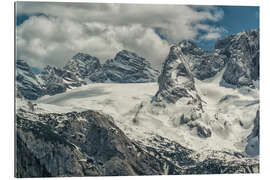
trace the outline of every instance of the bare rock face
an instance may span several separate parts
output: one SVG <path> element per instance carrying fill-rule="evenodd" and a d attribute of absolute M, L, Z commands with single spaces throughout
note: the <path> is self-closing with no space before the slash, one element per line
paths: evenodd
<path fill-rule="evenodd" d="M 65 65 L 63 69 L 74 73 L 78 76 L 83 79 L 88 78 L 95 72 L 99 71 L 101 67 L 101 65 L 99 59 L 93 56 L 91 56 L 87 54 L 82 53 L 78 53 L 74 56 L 73 56 L 71 60 Z"/>
<path fill-rule="evenodd" d="M 204 138 L 211 137 L 212 134 L 211 129 L 205 126 L 202 119 L 202 116 L 204 112 L 202 105 L 202 101 L 196 89 L 194 77 L 190 69 L 190 67 L 184 55 L 183 55 L 181 46 L 172 46 L 170 50 L 169 54 L 163 65 L 163 68 L 158 80 L 159 85 L 159 89 L 152 101 L 152 105 L 162 104 L 166 106 L 166 104 L 173 104 L 176 106 L 173 108 L 179 108 L 179 112 L 173 112 L 176 118 L 172 120 L 176 126 L 182 126 L 186 125 L 191 129 L 195 128 L 199 137 Z"/>
<path fill-rule="evenodd" d="M 182 146 L 174 141 L 158 136 L 151 140 L 156 146 L 147 146 L 131 140 L 114 124 L 114 120 L 109 116 L 95 111 L 74 112 L 59 114 L 55 113 L 41 114 L 36 114 L 32 112 L 19 109 L 17 113 L 16 120 L 16 177 L 49 177 L 78 176 L 99 176 L 132 175 L 193 174 L 222 173 L 253 173 L 259 171 L 258 160 L 249 158 L 242 155 L 234 154 L 220 151 L 206 152 L 202 155 Z"/>
<path fill-rule="evenodd" d="M 44 95 L 53 95 L 65 92 L 68 89 L 81 86 L 89 82 L 95 82 L 104 83 L 108 82 L 125 83 L 134 83 L 155 82 L 159 74 L 159 71 L 152 68 L 148 61 L 132 52 L 125 50 L 123 50 L 116 54 L 115 58 L 111 60 L 107 60 L 105 64 L 101 64 L 98 58 L 82 53 L 77 53 L 63 68 L 53 67 L 48 65 L 42 70 L 40 74 L 34 74 L 28 64 L 22 60 L 18 60 L 16 64 L 16 72 L 17 70 L 16 80 L 17 88 L 21 95 L 27 99 L 34 100 Z"/>
<path fill-rule="evenodd" d="M 16 122 L 17 144 L 16 150 L 17 162 L 16 176 L 19 177 L 70 176 L 76 176 L 133 175 L 155 175 L 164 174 L 167 170 L 172 174 L 181 174 L 181 168 L 177 167 L 165 159 L 157 159 L 146 152 L 137 144 L 132 141 L 116 126 L 115 126 L 111 117 L 94 111 L 87 111 L 79 113 L 74 112 L 63 114 L 35 114 L 21 110 L 17 114 Z"/>
<path fill-rule="evenodd" d="M 220 54 L 226 55 L 228 58 L 227 67 L 223 75 L 223 79 L 226 83 L 234 85 L 237 87 L 246 86 L 254 87 L 253 81 L 259 79 L 259 30 L 251 30 L 249 31 L 244 31 L 234 35 L 232 35 L 224 39 L 217 42 L 215 46 L 216 49 L 220 50 Z"/>
<path fill-rule="evenodd" d="M 85 83 L 84 82 L 84 81 L 74 74 L 73 72 L 66 70 L 60 68 L 54 67 L 47 65 L 43 70 L 38 76 L 43 80 L 43 87 L 47 95 L 53 95 L 65 92 L 66 90 L 74 87 L 78 87 Z"/>
<path fill-rule="evenodd" d="M 114 59 L 107 60 L 102 66 L 101 70 L 91 75 L 89 79 L 95 82 L 108 82 L 129 83 L 137 83 L 150 82 L 154 82 L 156 81 L 159 74 L 159 71 L 152 68 L 149 62 L 145 59 L 132 52 L 125 50 L 121 50 L 123 51 L 118 52 L 115 57 Z"/>
<path fill-rule="evenodd" d="M 33 73 L 31 68 L 25 61 L 21 60 L 16 60 L 16 88 L 19 94 L 23 97 L 30 100 L 35 100 L 44 95 L 53 95 L 64 92 L 68 89 L 81 86 L 81 85 L 85 84 L 84 80 L 83 80 L 70 71 L 55 67 L 50 66 L 48 65 L 42 70 L 40 74 Z"/>
<path fill-rule="evenodd" d="M 33 100 L 34 100 L 44 95 L 45 94 L 44 90 L 42 86 L 43 85 L 42 80 L 37 77 L 32 71 L 31 67 L 23 60 L 17 60 L 16 63 L 16 88 L 20 95 L 28 99 Z"/>
<path fill-rule="evenodd" d="M 253 129 L 251 133 L 248 137 L 248 143 L 246 147 L 246 150 L 247 154 L 248 154 L 252 156 L 257 156 L 259 155 L 260 139 L 260 134 L 259 136 L 260 132 L 259 133 L 260 125 L 260 112 L 258 108 L 255 119 L 254 120 Z"/>
<path fill-rule="evenodd" d="M 211 51 L 206 51 L 200 48 L 194 43 L 190 41 L 183 41 L 178 44 L 184 56 L 190 67 L 191 72 L 197 79 L 202 80 L 213 77 L 224 68 L 226 68 L 222 79 L 221 85 L 233 87 L 239 87 L 246 86 L 254 88 L 254 84 L 253 81 L 259 80 L 259 30 L 250 30 L 231 35 L 223 39 L 217 41 L 215 45 L 215 49 Z"/>
<path fill-rule="evenodd" d="M 187 100 L 187 104 L 191 104 L 197 106 L 198 110 L 202 108 L 201 99 L 196 90 L 194 82 L 194 77 L 186 60 L 181 51 L 181 47 L 177 46 L 172 46 L 170 50 L 169 54 L 163 65 L 161 74 L 158 79 L 159 89 L 154 98 L 154 100 L 158 102 L 164 100 L 168 103 L 175 103 L 179 100 L 184 98 Z"/>
<path fill-rule="evenodd" d="M 46 92 L 46 94 L 53 95 L 60 93 L 65 92 L 67 88 L 65 86 L 62 78 L 56 75 L 55 70 L 56 70 L 55 68 L 48 65 L 44 69 L 41 73 L 40 76 L 42 80 L 43 78 L 44 84 L 44 88 Z"/>
<path fill-rule="evenodd" d="M 190 67 L 190 69 L 193 74 L 197 79 L 202 80 L 213 77 L 214 76 L 225 67 L 227 60 L 228 59 L 226 55 L 220 53 L 220 50 L 216 49 L 212 51 L 206 51 L 200 48 L 194 43 L 190 41 L 183 41 L 178 44 L 178 46 L 181 47 L 181 50 Z"/>

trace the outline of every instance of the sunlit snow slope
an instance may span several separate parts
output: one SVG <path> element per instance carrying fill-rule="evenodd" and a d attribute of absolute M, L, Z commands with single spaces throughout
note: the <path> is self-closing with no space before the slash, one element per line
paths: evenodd
<path fill-rule="evenodd" d="M 247 144 L 247 136 L 251 133 L 256 112 L 259 106 L 259 89 L 244 88 L 236 89 L 221 87 L 220 83 L 223 72 L 223 70 L 214 77 L 203 81 L 196 80 L 195 84 L 202 99 L 204 101 L 203 108 L 207 115 L 204 119 L 203 123 L 212 128 L 212 136 L 208 138 L 200 138 L 194 131 L 187 127 L 175 124 L 175 118 L 185 110 L 178 104 L 170 104 L 165 109 L 161 109 L 152 105 L 151 100 L 159 88 L 157 83 L 130 83 L 125 84 L 113 83 L 93 83 L 52 96 L 45 96 L 36 101 L 39 111 L 44 112 L 61 112 L 80 111 L 89 109 L 102 111 L 114 117 L 116 124 L 132 139 L 146 143 L 146 140 L 156 135 L 164 136 L 178 142 L 182 145 L 198 151 L 203 151 L 208 149 L 215 150 L 223 150 L 244 152 Z"/>

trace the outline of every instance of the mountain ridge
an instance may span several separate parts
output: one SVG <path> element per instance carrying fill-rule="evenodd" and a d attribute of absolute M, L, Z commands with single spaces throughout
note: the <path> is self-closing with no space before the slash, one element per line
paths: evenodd
<path fill-rule="evenodd" d="M 260 126 L 259 87 L 255 84 L 259 82 L 259 32 L 255 30 L 235 34 L 217 42 L 216 48 L 212 51 L 205 51 L 190 41 L 183 41 L 171 46 L 168 56 L 163 63 L 161 73 L 152 68 L 150 62 L 134 53 L 124 50 L 117 53 L 113 59 L 109 59 L 102 65 L 97 58 L 83 53 L 78 53 L 62 68 L 47 66 L 39 75 L 35 75 L 28 64 L 20 59 L 16 63 L 16 146 L 16 177 L 111 176 L 120 175 L 124 176 L 131 175 L 221 174 L 228 173 L 259 173 L 260 169 L 259 155 L 260 137 Z"/>
<path fill-rule="evenodd" d="M 126 50 L 122 50 L 116 54 L 115 58 L 111 60 L 107 60 L 104 64 L 101 64 L 98 58 L 82 53 L 78 53 L 72 57 L 70 61 L 62 68 L 54 67 L 47 65 L 37 76 L 26 62 L 22 60 L 17 60 L 16 67 L 17 71 L 16 78 L 18 79 L 16 82 L 18 91 L 21 91 L 21 95 L 30 100 L 35 100 L 44 95 L 53 95 L 65 92 L 69 89 L 75 88 L 90 83 L 104 83 L 108 82 L 113 83 L 137 83 L 152 82 L 156 81 L 160 72 L 152 68 L 150 62 L 134 53 Z M 28 86 L 25 79 L 29 79 L 30 77 L 32 84 Z M 19 69 L 26 71 L 20 74 Z M 35 88 L 33 90 L 31 86 Z M 24 82 L 25 86 L 22 85 Z"/>

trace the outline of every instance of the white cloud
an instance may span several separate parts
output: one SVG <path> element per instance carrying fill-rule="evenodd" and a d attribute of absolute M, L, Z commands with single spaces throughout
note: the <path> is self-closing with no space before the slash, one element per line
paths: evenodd
<path fill-rule="evenodd" d="M 197 28 L 199 30 L 201 30 L 207 33 L 204 33 L 206 34 L 200 35 L 199 39 L 198 37 L 199 41 L 207 41 L 219 39 L 222 35 L 222 34 L 227 33 L 227 30 L 222 27 L 216 27 L 205 24 L 198 24 L 194 27 Z"/>
<path fill-rule="evenodd" d="M 202 40 L 211 40 L 219 37 L 219 33 L 223 33 L 219 29 L 203 23 L 206 20 L 213 21 L 217 21 L 221 19 L 223 15 L 222 11 L 216 8 L 209 6 L 204 6 L 204 10 L 198 11 L 190 6 L 170 5 L 147 5 L 113 4 L 53 3 L 45 3 L 19 2 L 17 5 L 17 14 L 29 14 L 42 13 L 48 16 L 33 16 L 17 27 L 17 56 L 28 61 L 32 65 L 40 68 L 47 64 L 58 66 L 63 66 L 76 52 L 84 52 L 96 56 L 103 61 L 109 58 L 113 58 L 117 52 L 123 49 L 134 51 L 139 55 L 149 59 L 155 67 L 160 67 L 167 55 L 170 43 L 178 42 L 185 39 L 194 40 L 198 35 L 200 30 L 206 31 L 205 35 L 200 38 Z M 155 28 L 159 28 L 162 35 L 166 37 L 167 41 L 160 38 L 155 32 Z"/>
<path fill-rule="evenodd" d="M 215 32 L 212 33 L 211 31 L 210 33 L 208 33 L 200 37 L 200 40 L 207 40 L 207 41 L 211 40 L 215 40 L 221 37 L 221 35 L 219 33 Z"/>

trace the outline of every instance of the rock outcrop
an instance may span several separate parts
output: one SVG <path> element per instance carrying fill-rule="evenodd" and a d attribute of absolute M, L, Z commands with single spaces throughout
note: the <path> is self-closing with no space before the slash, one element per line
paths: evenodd
<path fill-rule="evenodd" d="M 145 59 L 132 52 L 125 50 L 121 50 L 123 51 L 118 52 L 115 57 L 114 59 L 107 60 L 102 66 L 101 70 L 89 77 L 91 78 L 89 79 L 95 82 L 108 82 L 129 83 L 137 83 L 150 82 L 154 82 L 156 81 L 159 74 L 159 71 L 152 68 L 149 62 Z"/>
<path fill-rule="evenodd" d="M 255 119 L 254 120 L 253 129 L 251 133 L 248 137 L 248 143 L 246 147 L 246 150 L 247 154 L 251 155 L 252 156 L 257 156 L 259 155 L 260 139 L 260 112 L 258 108 Z"/>
<path fill-rule="evenodd" d="M 43 80 L 43 86 L 45 93 L 49 95 L 53 95 L 65 92 L 68 89 L 75 88 L 73 87 L 78 87 L 85 83 L 84 81 L 80 79 L 80 78 L 70 71 L 59 68 L 49 66 L 48 64 L 38 76 Z"/>
<path fill-rule="evenodd" d="M 200 97 L 197 92 L 195 85 L 194 77 L 191 71 L 188 63 L 183 55 L 182 50 L 181 52 L 181 47 L 177 46 L 171 46 L 169 54 L 163 65 L 161 74 L 158 79 L 159 89 L 154 98 L 154 101 L 158 102 L 164 100 L 168 103 L 175 103 L 179 100 L 186 101 L 186 105 L 191 104 L 195 106 L 202 111 L 202 102 Z"/>
<path fill-rule="evenodd" d="M 194 43 L 190 41 L 183 41 L 178 44 L 179 48 L 180 47 L 183 54 L 188 62 L 190 69 L 193 74 L 197 79 L 202 80 L 213 77 L 214 76 L 220 71 L 224 68 L 228 58 L 227 57 L 226 55 L 220 53 L 220 50 L 216 49 L 212 51 L 206 51 L 200 48 Z"/>
<path fill-rule="evenodd" d="M 226 173 L 253 173 L 259 171 L 258 161 L 241 155 L 233 154 L 226 152 L 209 152 L 208 155 L 201 155 L 171 140 L 158 136 L 152 140 L 156 146 L 147 146 L 131 140 L 114 124 L 114 120 L 109 116 L 95 111 L 74 112 L 59 114 L 55 113 L 39 114 L 21 109 L 18 109 L 16 119 L 16 177 L 45 177 L 84 176 L 146 175 L 189 174 Z"/>
<path fill-rule="evenodd" d="M 114 83 L 132 83 L 155 82 L 159 74 L 159 71 L 152 68 L 149 62 L 143 58 L 138 56 L 134 53 L 122 49 L 113 60 L 107 60 L 105 64 L 101 64 L 98 58 L 83 53 L 79 53 L 72 57 L 72 59 L 62 68 L 54 67 L 47 65 L 38 75 L 33 73 L 29 65 L 24 61 L 18 59 L 16 69 L 18 71 L 16 76 L 17 82 L 17 88 L 26 99 L 34 100 L 44 95 L 53 95 L 65 92 L 68 89 L 74 88 L 90 82 L 103 83 L 109 82 Z"/>
<path fill-rule="evenodd" d="M 222 80 L 221 85 L 225 86 L 236 87 L 248 86 L 254 88 L 254 81 L 259 80 L 259 30 L 250 30 L 231 35 L 223 39 L 217 41 L 214 50 L 210 51 L 206 51 L 200 48 L 194 43 L 190 41 L 183 41 L 178 44 L 190 67 L 190 69 L 193 74 L 197 79 L 202 80 L 213 77 L 220 71 L 224 68 L 226 68 Z"/>
<path fill-rule="evenodd" d="M 234 85 L 237 87 L 246 86 L 254 87 L 253 81 L 259 79 L 259 30 L 251 30 L 249 31 L 244 31 L 234 35 L 232 35 L 224 39 L 217 42 L 215 46 L 216 49 L 220 50 L 220 54 L 226 55 L 228 58 L 227 66 L 223 76 L 223 79 L 226 83 Z"/>
<path fill-rule="evenodd" d="M 33 100 L 34 100 L 44 95 L 45 94 L 44 90 L 42 86 L 43 83 L 41 79 L 39 78 L 33 73 L 31 68 L 25 61 L 21 60 L 17 60 L 16 63 L 16 88 L 20 95 L 28 99 Z"/>
<path fill-rule="evenodd" d="M 140 146 L 129 139 L 125 135 L 117 126 L 115 126 L 111 117 L 91 110 L 79 113 L 74 112 L 63 114 L 34 114 L 29 112 L 23 111 L 18 112 L 16 119 L 17 145 L 16 150 L 17 162 L 17 167 L 16 176 L 18 177 L 71 176 L 96 176 L 134 175 L 154 175 L 165 174 L 166 169 L 172 174 L 181 174 L 181 168 L 177 167 L 165 159 L 157 159 L 143 150 Z"/>
<path fill-rule="evenodd" d="M 101 69 L 101 65 L 99 59 L 93 56 L 91 56 L 87 54 L 82 53 L 78 53 L 74 56 L 73 56 L 71 60 L 65 65 L 63 69 L 66 70 L 67 70 L 73 73 L 79 77 L 83 79 L 89 78 L 92 74 L 100 70 Z"/>
<path fill-rule="evenodd" d="M 172 46 L 170 50 L 169 54 L 163 65 L 161 74 L 158 79 L 159 89 L 152 101 L 152 105 L 157 106 L 169 104 L 178 104 L 172 109 L 178 108 L 182 110 L 178 112 L 170 112 L 170 114 L 173 113 L 175 117 L 172 121 L 177 125 L 186 125 L 191 129 L 195 128 L 198 136 L 202 138 L 206 138 L 211 137 L 212 132 L 210 128 L 203 123 L 202 116 L 204 112 L 202 104 L 203 102 L 196 89 L 195 84 L 194 76 L 190 69 L 189 65 L 185 57 L 182 52 L 182 49 L 180 45 L 176 46 Z"/>

